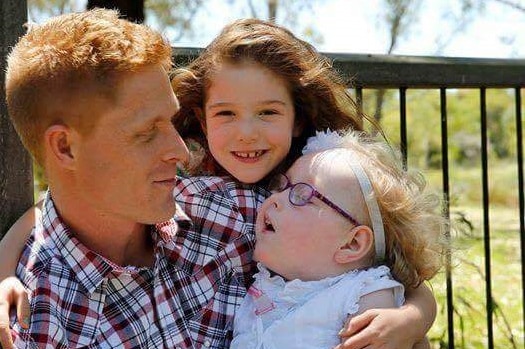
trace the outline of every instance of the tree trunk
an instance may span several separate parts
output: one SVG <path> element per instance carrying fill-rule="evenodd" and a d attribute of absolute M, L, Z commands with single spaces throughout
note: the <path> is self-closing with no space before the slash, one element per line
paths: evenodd
<path fill-rule="evenodd" d="M 6 58 L 10 49 L 24 33 L 23 24 L 27 22 L 27 1 L 11 0 L 1 0 L 0 5 L 0 73 L 1 77 L 0 114 L 0 239 L 4 236 L 7 230 L 22 213 L 33 204 L 33 181 L 31 159 L 23 147 L 12 125 L 7 112 L 6 100 L 5 81 Z"/>
<path fill-rule="evenodd" d="M 278 5 L 278 0 L 268 0 L 268 6 L 269 20 L 274 23 L 276 22 L 277 11 Z"/>
<path fill-rule="evenodd" d="M 139 23 L 143 23 L 145 18 L 144 11 L 144 0 L 88 0 L 87 9 L 91 9 L 97 7 L 102 8 L 115 9 L 119 10 L 122 17 L 134 22 Z"/>

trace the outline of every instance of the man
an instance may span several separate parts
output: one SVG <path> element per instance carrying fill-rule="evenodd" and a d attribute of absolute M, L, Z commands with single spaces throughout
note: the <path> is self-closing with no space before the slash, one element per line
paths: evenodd
<path fill-rule="evenodd" d="M 187 149 L 171 122 L 179 107 L 166 74 L 171 64 L 171 48 L 160 35 L 149 28 L 119 19 L 115 11 L 95 10 L 89 12 L 59 16 L 29 31 L 14 48 L 8 59 L 6 86 L 8 109 L 13 123 L 25 146 L 43 167 L 49 182 L 49 190 L 43 203 L 42 214 L 22 255 L 17 274 L 31 292 L 31 324 L 27 330 L 14 326 L 16 346 L 60 348 L 85 346 L 122 348 L 191 346 L 189 336 L 174 315 L 179 307 L 177 297 L 172 297 L 164 280 L 172 271 L 166 257 L 177 228 L 174 220 L 175 208 L 172 192 L 175 185 L 176 163 L 187 159 Z"/>

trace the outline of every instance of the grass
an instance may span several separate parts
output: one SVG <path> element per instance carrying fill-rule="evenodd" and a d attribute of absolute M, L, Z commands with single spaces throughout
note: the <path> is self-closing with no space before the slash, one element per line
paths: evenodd
<path fill-rule="evenodd" d="M 453 317 L 455 348 L 488 348 L 488 329 L 487 325 L 485 251 L 482 198 L 481 171 L 475 168 L 451 168 L 450 175 L 451 202 L 450 211 L 453 219 L 461 214 L 472 224 L 472 229 L 462 229 L 457 223 L 453 223 L 451 268 L 454 311 Z M 493 303 L 493 335 L 495 348 L 524 348 L 523 300 L 522 295 L 522 269 L 520 243 L 517 174 L 515 163 L 500 162 L 489 167 L 489 229 L 491 287 Z M 430 282 L 438 303 L 438 315 L 429 335 L 433 348 L 448 348 L 445 272 L 443 271 Z M 426 174 L 431 186 L 441 188 L 441 173 L 433 170 Z"/>

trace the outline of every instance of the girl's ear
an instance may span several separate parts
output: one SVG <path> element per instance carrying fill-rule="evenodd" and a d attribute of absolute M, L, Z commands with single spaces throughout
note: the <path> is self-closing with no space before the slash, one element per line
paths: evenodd
<path fill-rule="evenodd" d="M 199 122 L 202 130 L 205 136 L 207 137 L 207 133 L 205 119 L 205 114 L 202 108 L 196 107 L 194 109 L 193 107 L 193 111 L 195 115 L 195 116 Z"/>
<path fill-rule="evenodd" d="M 55 163 L 64 168 L 73 169 L 75 160 L 74 151 L 73 151 L 75 135 L 74 131 L 66 125 L 52 125 L 45 130 L 44 137 L 46 152 L 46 157 L 52 157 Z"/>
<path fill-rule="evenodd" d="M 373 247 L 373 231 L 367 226 L 361 225 L 353 228 L 351 231 L 347 233 L 347 238 L 345 242 L 334 254 L 334 260 L 339 264 L 345 264 L 362 260 L 364 258 L 368 255 Z"/>

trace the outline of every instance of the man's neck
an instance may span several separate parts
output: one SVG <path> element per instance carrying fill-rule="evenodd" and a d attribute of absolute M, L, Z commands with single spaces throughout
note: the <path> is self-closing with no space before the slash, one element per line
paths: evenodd
<path fill-rule="evenodd" d="M 151 237 L 150 227 L 143 224 L 131 221 L 94 210 L 88 205 L 83 205 L 79 199 L 69 200 L 63 195 L 52 195 L 55 207 L 62 220 L 69 228 L 72 234 L 89 249 L 120 266 L 152 266 L 154 261 L 153 244 Z"/>

